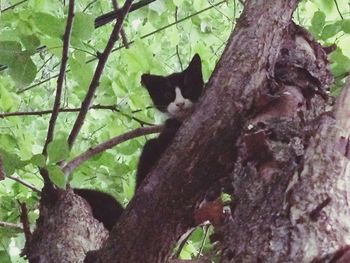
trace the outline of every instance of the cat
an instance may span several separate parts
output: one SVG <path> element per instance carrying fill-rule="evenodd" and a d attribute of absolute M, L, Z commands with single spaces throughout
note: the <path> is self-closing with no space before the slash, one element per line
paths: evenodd
<path fill-rule="evenodd" d="M 164 129 L 158 137 L 147 141 L 143 148 L 139 161 L 136 176 L 136 189 L 138 189 L 141 183 L 151 169 L 159 159 L 162 154 L 171 143 L 184 118 L 190 114 L 194 105 L 202 95 L 204 83 L 202 73 L 200 56 L 197 53 L 192 59 L 187 68 L 181 72 L 170 74 L 172 75 L 164 76 L 145 74 L 141 75 L 141 83 L 147 90 L 152 100 L 155 107 L 160 111 L 167 114 L 170 118 L 166 120 Z"/>
<path fill-rule="evenodd" d="M 203 91 L 204 82 L 202 77 L 201 60 L 197 53 L 192 59 L 187 68 L 183 71 L 166 76 L 162 76 L 147 74 L 141 75 L 141 83 L 147 90 L 156 108 L 160 111 L 167 114 L 170 118 L 166 120 L 164 129 L 158 137 L 147 141 L 144 146 L 139 161 L 136 176 L 136 191 L 150 170 L 156 163 L 162 154 L 170 144 L 185 117 L 190 113 L 193 106 L 198 100 Z M 74 193 L 80 196 L 86 200 L 90 206 L 93 215 L 98 221 L 102 222 L 106 229 L 110 231 L 117 221 L 124 210 L 123 206 L 109 194 L 90 189 L 74 189 Z"/>

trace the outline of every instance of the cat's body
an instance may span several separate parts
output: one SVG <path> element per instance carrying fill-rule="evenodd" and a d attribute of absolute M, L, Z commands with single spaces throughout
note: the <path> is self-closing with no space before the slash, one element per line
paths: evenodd
<path fill-rule="evenodd" d="M 201 67 L 201 58 L 196 54 L 192 59 L 188 67 L 183 71 L 178 73 L 174 73 L 168 76 L 162 76 L 146 74 L 142 75 L 141 82 L 148 91 L 155 106 L 159 110 L 167 114 L 170 118 L 165 123 L 165 128 L 158 137 L 147 141 L 144 147 L 139 161 L 136 178 L 136 188 L 138 188 L 143 180 L 151 169 L 158 161 L 163 152 L 165 151 L 172 141 L 177 131 L 181 125 L 183 119 L 191 113 L 193 106 L 198 100 L 202 93 L 204 84 Z"/>
<path fill-rule="evenodd" d="M 181 122 L 175 119 L 169 119 L 165 121 L 165 126 L 161 134 L 157 138 L 151 139 L 146 142 L 143 148 L 142 153 L 140 157 L 136 177 L 136 189 L 137 189 L 148 173 L 155 164 L 159 159 L 162 154 L 171 143 L 177 131 L 181 125 Z"/>
<path fill-rule="evenodd" d="M 193 106 L 198 100 L 202 93 L 204 84 L 202 76 L 201 65 L 201 61 L 199 55 L 195 55 L 191 61 L 187 69 L 181 72 L 172 74 L 168 76 L 161 76 L 146 74 L 142 75 L 141 82 L 148 91 L 153 102 L 156 108 L 162 112 L 167 113 L 170 117 L 165 123 L 165 127 L 158 137 L 147 141 L 143 148 L 139 161 L 136 177 L 136 189 L 138 189 L 144 179 L 151 169 L 158 161 L 163 153 L 171 143 L 184 118 L 190 113 Z M 91 208 L 93 216 L 102 223 L 110 231 L 117 221 L 124 209 L 113 197 L 105 193 L 88 189 L 74 189 L 74 192 L 85 199 L 89 204 Z"/>

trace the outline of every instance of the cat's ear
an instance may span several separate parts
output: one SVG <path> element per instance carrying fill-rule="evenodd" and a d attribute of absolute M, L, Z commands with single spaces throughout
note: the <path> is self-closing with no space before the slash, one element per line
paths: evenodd
<path fill-rule="evenodd" d="M 199 55 L 200 54 L 195 54 L 193 57 L 186 70 L 193 71 L 200 71 L 201 74 L 201 59 Z"/>
<path fill-rule="evenodd" d="M 156 75 L 148 74 L 143 74 L 141 77 L 141 84 L 148 90 L 157 89 L 158 87 L 162 87 L 162 86 L 164 83 L 164 77 Z"/>
<path fill-rule="evenodd" d="M 198 87 L 202 88 L 204 84 L 202 73 L 201 60 L 200 56 L 197 54 L 195 54 L 186 70 L 185 71 L 185 83 L 189 84 L 190 85 L 195 85 L 193 86 Z"/>

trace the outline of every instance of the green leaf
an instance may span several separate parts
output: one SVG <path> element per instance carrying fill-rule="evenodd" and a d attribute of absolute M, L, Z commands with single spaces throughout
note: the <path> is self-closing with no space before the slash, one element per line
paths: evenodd
<path fill-rule="evenodd" d="M 185 0 L 173 0 L 174 5 L 177 6 L 181 6 L 184 1 Z"/>
<path fill-rule="evenodd" d="M 13 41 L 2 41 L 4 42 L 0 42 L 0 64 L 10 65 L 16 62 L 16 59 L 22 52 L 21 44 L 17 42 Z"/>
<path fill-rule="evenodd" d="M 69 155 L 69 148 L 66 140 L 62 139 L 56 139 L 49 143 L 47 150 L 49 159 L 49 163 L 56 163 L 60 161 L 65 160 Z"/>
<path fill-rule="evenodd" d="M 23 86 L 28 85 L 34 81 L 37 71 L 36 65 L 34 63 L 30 57 L 28 53 L 23 52 L 22 55 L 18 56 L 16 62 L 9 65 L 9 73 L 13 80 L 17 82 L 19 84 Z"/>
<path fill-rule="evenodd" d="M 331 68 L 334 75 L 337 76 L 344 74 L 350 71 L 350 59 L 346 56 L 343 53 L 341 49 L 342 48 L 338 48 L 333 52 L 331 53 L 330 58 L 333 63 L 332 64 Z"/>
<path fill-rule="evenodd" d="M 40 45 L 40 41 L 38 37 L 34 35 L 24 35 L 21 37 L 21 41 L 25 48 L 30 54 L 34 54 L 36 50 L 39 46 Z"/>
<path fill-rule="evenodd" d="M 152 10 L 158 13 L 159 14 L 161 14 L 165 12 L 166 11 L 166 7 L 163 1 L 155 1 L 148 5 L 150 10 Z"/>
<path fill-rule="evenodd" d="M 90 39 L 91 36 L 94 31 L 94 16 L 83 13 L 76 13 L 74 19 L 72 33 L 72 37 L 82 41 Z"/>
<path fill-rule="evenodd" d="M 346 33 L 350 34 L 350 19 L 345 19 L 347 20 L 343 20 L 342 25 L 342 30 Z"/>
<path fill-rule="evenodd" d="M 0 262 L 5 263 L 9 263 L 13 262 L 11 260 L 11 258 L 7 251 L 1 250 L 0 251 Z"/>
<path fill-rule="evenodd" d="M 5 87 L 1 86 L 3 87 L 0 87 L 0 109 L 3 109 L 3 111 L 10 111 L 13 105 L 13 100 L 10 92 L 7 91 Z"/>
<path fill-rule="evenodd" d="M 323 28 L 325 24 L 325 20 L 326 16 L 324 12 L 320 11 L 316 11 L 318 12 L 315 12 L 311 21 L 311 30 L 317 35 L 321 33 Z"/>
<path fill-rule="evenodd" d="M 77 81 L 82 88 L 84 88 L 84 92 L 86 90 L 90 83 L 92 78 L 93 72 L 90 65 L 85 63 L 85 60 L 81 61 L 78 60 L 70 57 L 69 62 L 70 68 L 72 73 L 72 77 Z"/>
<path fill-rule="evenodd" d="M 31 159 L 31 163 L 36 166 L 43 167 L 45 166 L 45 157 L 41 154 L 38 154 L 34 155 Z"/>
<path fill-rule="evenodd" d="M 6 175 L 11 175 L 14 173 L 16 169 L 24 167 L 27 163 L 26 161 L 22 161 L 18 155 L 11 153 L 8 152 L 0 149 L 0 158 L 2 159 L 5 172 Z"/>
<path fill-rule="evenodd" d="M 325 9 L 328 11 L 331 11 L 332 10 L 334 6 L 334 2 L 329 0 L 321 0 L 321 4 L 324 8 Z"/>
<path fill-rule="evenodd" d="M 11 41 L 0 42 L 0 64 L 6 64 L 9 68 L 9 73 L 13 80 L 22 85 L 27 85 L 31 83 L 35 79 L 36 73 L 36 67 L 30 57 L 30 52 L 22 51 L 21 44 L 17 42 Z"/>
<path fill-rule="evenodd" d="M 56 165 L 51 165 L 47 167 L 49 174 L 50 180 L 57 186 L 64 189 L 66 188 L 66 182 L 67 184 L 66 178 L 64 174 L 60 168 Z"/>
<path fill-rule="evenodd" d="M 326 25 L 323 29 L 321 36 L 321 39 L 326 40 L 332 37 L 337 34 L 337 33 L 341 31 L 342 27 L 341 23 L 337 22 L 334 23 L 329 25 Z"/>
<path fill-rule="evenodd" d="M 47 35 L 51 37 L 60 38 L 62 38 L 64 33 L 65 23 L 65 19 L 60 19 L 52 15 L 51 14 L 38 12 L 34 16 L 34 22 L 36 26 L 42 33 Z"/>

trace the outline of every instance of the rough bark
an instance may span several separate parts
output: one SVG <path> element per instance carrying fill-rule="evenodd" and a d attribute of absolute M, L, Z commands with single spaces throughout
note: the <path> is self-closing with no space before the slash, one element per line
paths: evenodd
<path fill-rule="evenodd" d="M 73 190 L 64 191 L 60 190 L 52 191 L 53 189 L 44 188 L 42 192 L 42 197 L 40 207 L 40 216 L 37 222 L 36 229 L 31 238 L 26 242 L 26 246 L 23 253 L 28 259 L 30 263 L 47 263 L 51 262 L 74 263 L 83 262 L 87 251 L 99 249 L 107 238 L 108 232 L 99 221 L 93 218 L 90 208 L 86 202 L 78 196 L 73 194 Z"/>
<path fill-rule="evenodd" d="M 274 66 L 276 62 L 286 29 L 290 22 L 291 16 L 297 1 L 252 0 L 247 2 L 245 10 L 230 39 L 221 59 L 208 84 L 206 93 L 193 114 L 181 127 L 173 143 L 163 156 L 159 163 L 150 173 L 127 208 L 102 249 L 88 256 L 85 262 L 165 262 L 171 253 L 171 249 L 180 235 L 193 224 L 193 210 L 206 192 L 232 171 L 234 162 L 237 158 L 235 144 L 244 127 L 248 127 L 247 117 L 253 115 L 254 105 L 260 102 L 262 96 L 269 97 L 271 92 L 269 82 L 274 73 Z"/>
<path fill-rule="evenodd" d="M 349 262 L 349 232 L 350 228 L 348 203 L 349 159 L 349 148 L 350 108 L 348 104 L 350 97 L 350 82 L 339 98 L 333 112 L 321 114 L 326 107 L 312 103 L 315 112 L 304 110 L 310 120 L 307 125 L 300 123 L 292 123 L 290 118 L 279 117 L 279 126 L 287 129 L 270 130 L 275 135 L 257 138 L 265 145 L 265 156 L 270 155 L 267 159 L 252 158 L 248 162 L 242 162 L 243 158 L 238 158 L 235 170 L 232 175 L 235 193 L 238 198 L 232 206 L 232 218 L 223 226 L 217 229 L 217 235 L 222 238 L 223 262 Z M 266 134 L 266 127 L 275 128 L 273 119 L 264 119 L 264 130 L 258 132 Z M 249 148 L 246 139 L 242 144 L 240 156 L 248 156 L 242 148 Z M 246 134 L 240 138 L 246 138 L 251 136 Z M 317 118 L 316 111 L 321 113 Z"/>

